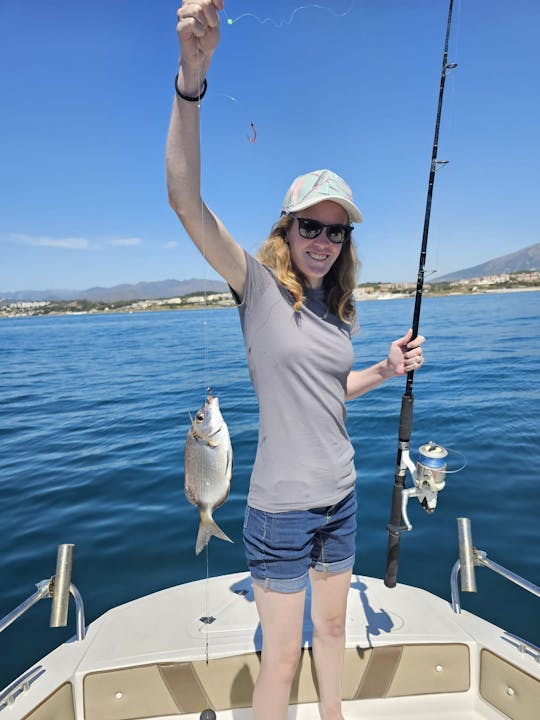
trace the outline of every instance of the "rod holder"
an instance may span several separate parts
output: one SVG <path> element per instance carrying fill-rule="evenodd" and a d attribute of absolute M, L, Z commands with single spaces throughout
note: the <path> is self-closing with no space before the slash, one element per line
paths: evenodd
<path fill-rule="evenodd" d="M 465 592 L 477 592 L 475 572 L 474 548 L 473 546 L 470 519 L 462 517 L 457 519 L 458 527 L 459 561 L 460 565 L 461 590 Z"/>
<path fill-rule="evenodd" d="M 74 544 L 63 544 L 58 546 L 56 572 L 50 583 L 50 592 L 52 600 L 50 620 L 50 627 L 62 627 L 67 625 L 73 556 Z"/>

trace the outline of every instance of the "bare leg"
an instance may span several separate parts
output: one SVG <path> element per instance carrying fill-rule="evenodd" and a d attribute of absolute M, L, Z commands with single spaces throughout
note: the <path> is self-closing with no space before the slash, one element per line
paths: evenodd
<path fill-rule="evenodd" d="M 294 593 L 280 593 L 264 589 L 254 581 L 253 585 L 256 603 L 263 634 L 263 646 L 260 669 L 253 693 L 253 720 L 286 720 L 291 687 L 298 663 L 301 648 L 303 616 L 305 599 L 305 590 Z"/>
<path fill-rule="evenodd" d="M 314 629 L 312 647 L 319 688 L 321 712 L 323 720 L 342 720 L 341 706 L 342 692 L 342 674 L 345 644 L 346 605 L 352 570 L 348 570 L 340 573 L 327 573 L 310 570 L 312 593 L 311 611 Z"/>

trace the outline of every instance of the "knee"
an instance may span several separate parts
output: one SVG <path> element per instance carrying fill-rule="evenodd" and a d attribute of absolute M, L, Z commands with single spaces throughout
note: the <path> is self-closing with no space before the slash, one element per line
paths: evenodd
<path fill-rule="evenodd" d="M 261 671 L 267 671 L 271 673 L 275 679 L 279 679 L 281 682 L 288 683 L 292 682 L 298 666 L 301 648 L 280 648 L 271 652 L 268 652 L 263 648 L 261 667 Z"/>
<path fill-rule="evenodd" d="M 312 618 L 314 630 L 314 634 L 320 637 L 333 638 L 340 638 L 344 636 L 345 632 L 345 617 L 341 615 L 334 615 L 336 616 L 320 617 L 314 617 Z"/>

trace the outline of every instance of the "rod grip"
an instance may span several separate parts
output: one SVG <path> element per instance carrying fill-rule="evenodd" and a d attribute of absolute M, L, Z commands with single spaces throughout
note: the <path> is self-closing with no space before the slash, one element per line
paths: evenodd
<path fill-rule="evenodd" d="M 409 442 L 412 430 L 412 421 L 414 397 L 411 393 L 410 395 L 404 394 L 402 397 L 401 410 L 400 412 L 398 436 L 400 442 Z"/>
<path fill-rule="evenodd" d="M 398 435 L 399 442 L 396 460 L 396 472 L 394 476 L 394 484 L 391 504 L 390 521 L 388 527 L 388 544 L 387 549 L 386 572 L 384 580 L 385 585 L 390 588 L 395 587 L 397 580 L 402 519 L 402 491 L 405 485 L 406 468 L 403 463 L 402 456 L 403 449 L 407 448 L 411 436 L 414 398 L 413 394 L 406 391 L 402 397 Z"/>
<path fill-rule="evenodd" d="M 385 587 L 394 588 L 397 583 L 398 568 L 400 548 L 400 533 L 389 532 L 387 554 L 387 559 L 386 572 L 384 580 Z"/>

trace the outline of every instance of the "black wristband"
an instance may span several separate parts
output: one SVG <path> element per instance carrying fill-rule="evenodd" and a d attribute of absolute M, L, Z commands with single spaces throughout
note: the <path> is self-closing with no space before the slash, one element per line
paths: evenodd
<path fill-rule="evenodd" d="M 205 77 L 202 85 L 202 89 L 199 94 L 199 95 L 194 97 L 185 95 L 179 90 L 178 85 L 178 74 L 177 74 L 174 81 L 175 91 L 178 97 L 186 101 L 193 102 L 197 102 L 201 100 L 204 96 L 206 92 L 207 88 L 207 81 Z"/>

